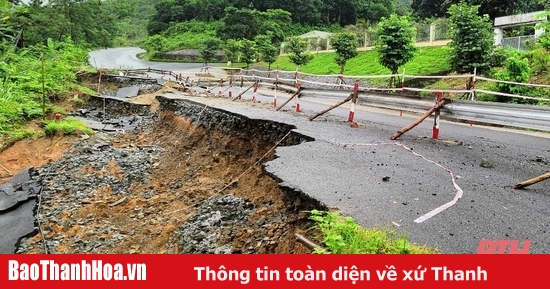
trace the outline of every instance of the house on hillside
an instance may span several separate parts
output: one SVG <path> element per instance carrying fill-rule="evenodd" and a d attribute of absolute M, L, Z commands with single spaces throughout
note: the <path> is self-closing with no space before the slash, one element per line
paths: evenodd
<path fill-rule="evenodd" d="M 527 42 L 541 36 L 545 31 L 541 28 L 534 28 L 530 30 L 534 32 L 532 35 L 526 35 L 510 37 L 504 37 L 507 29 L 509 29 L 524 26 L 536 27 L 537 24 L 548 20 L 544 17 L 540 17 L 545 11 L 535 12 L 522 14 L 512 15 L 495 18 L 494 24 L 495 40 L 495 45 L 520 50 L 527 50 Z"/>
<path fill-rule="evenodd" d="M 326 32 L 322 31 L 314 30 L 307 33 L 297 36 L 300 38 L 304 39 L 308 41 L 308 45 L 307 50 L 310 51 L 329 50 L 330 48 L 330 44 L 329 39 L 330 37 L 333 33 Z"/>
<path fill-rule="evenodd" d="M 314 30 L 298 36 L 296 37 L 304 39 L 308 42 L 307 51 L 318 51 L 329 50 L 330 48 L 329 38 L 333 33 L 322 31 Z M 284 43 L 281 46 L 281 54 L 285 54 Z"/>

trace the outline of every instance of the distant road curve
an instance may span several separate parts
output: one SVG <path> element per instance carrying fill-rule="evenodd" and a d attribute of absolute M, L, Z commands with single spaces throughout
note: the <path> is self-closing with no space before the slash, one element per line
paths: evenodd
<path fill-rule="evenodd" d="M 146 51 L 142 49 L 134 47 L 125 47 L 121 48 L 114 48 L 98 50 L 90 52 L 89 63 L 96 68 L 100 68 L 117 69 L 115 68 L 129 69 L 151 68 L 175 71 L 198 68 L 202 67 L 202 63 L 182 63 L 160 62 L 155 62 L 145 61 L 138 58 L 137 55 Z M 211 64 L 215 66 L 220 64 Z"/>

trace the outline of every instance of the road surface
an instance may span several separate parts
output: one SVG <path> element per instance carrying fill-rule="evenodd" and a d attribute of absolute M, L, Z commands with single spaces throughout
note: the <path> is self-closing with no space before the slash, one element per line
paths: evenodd
<path fill-rule="evenodd" d="M 387 227 L 406 234 L 410 241 L 440 248 L 444 253 L 475 253 L 480 239 L 499 239 L 532 240 L 531 253 L 550 253 L 550 183 L 545 181 L 523 190 L 510 189 L 514 184 L 550 171 L 550 134 L 455 123 L 445 121 L 441 123 L 440 140 L 430 139 L 433 120 L 429 119 L 403 136 L 396 142 L 388 140 L 391 135 L 414 120 L 414 116 L 360 106 L 356 110 L 356 119 L 360 128 L 351 128 L 347 122 L 348 107 L 344 106 L 310 122 L 306 118 L 324 109 L 337 99 L 317 96 L 306 96 L 299 101 L 304 112 L 296 113 L 289 103 L 288 107 L 278 112 L 266 104 L 274 99 L 260 91 L 256 98 L 262 103 L 251 103 L 252 93 L 242 96 L 245 104 L 217 99 L 189 98 L 254 118 L 270 119 L 295 125 L 298 132 L 314 137 L 315 141 L 291 147 L 281 147 L 276 150 L 278 158 L 265 164 L 266 170 L 282 180 L 282 185 L 301 191 L 319 200 L 328 206 L 337 208 L 363 225 Z M 164 69 L 183 69 L 182 64 L 142 62 L 134 56 L 137 50 L 124 48 L 94 52 L 95 59 L 103 59 L 107 65 L 122 65 L 139 68 L 158 65 Z M 429 214 L 454 199 L 458 201 L 436 214 Z M 279 93 L 279 105 L 287 98 L 288 94 Z M 240 92 L 240 88 L 233 88 L 234 95 Z M 190 98 L 180 95 L 175 97 Z"/>
<path fill-rule="evenodd" d="M 137 55 L 146 51 L 139 48 L 129 48 L 117 48 L 94 51 L 90 53 L 89 61 L 90 65 L 100 68 L 117 69 L 127 69 L 132 68 L 136 69 L 149 68 L 169 70 L 174 71 L 199 68 L 204 65 L 200 63 L 183 63 L 161 62 L 155 62 L 145 61 L 138 58 Z M 216 66 L 218 64 L 211 64 L 212 66 Z"/>

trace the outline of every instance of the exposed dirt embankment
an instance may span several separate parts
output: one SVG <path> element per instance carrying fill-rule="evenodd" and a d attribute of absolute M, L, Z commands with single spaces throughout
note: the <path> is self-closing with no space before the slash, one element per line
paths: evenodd
<path fill-rule="evenodd" d="M 48 252 L 52 253 L 307 253 L 308 249 L 295 242 L 294 233 L 299 232 L 314 236 L 306 211 L 322 206 L 300 193 L 280 188 L 276 180 L 264 172 L 262 163 L 274 158 L 274 145 L 284 138 L 278 145 L 294 145 L 310 140 L 299 134 L 292 132 L 293 126 L 269 121 L 251 119 L 189 101 L 175 100 L 159 97 L 160 110 L 151 117 L 146 117 L 141 127 L 124 135 L 100 133 L 88 139 L 75 143 L 72 150 L 61 159 L 38 170 L 43 188 L 41 214 L 43 236 L 39 234 L 22 242 L 19 248 L 20 253 L 42 253 L 45 238 Z M 109 116 L 131 112 L 143 114 L 145 109 L 141 106 L 121 105 L 108 105 Z"/>

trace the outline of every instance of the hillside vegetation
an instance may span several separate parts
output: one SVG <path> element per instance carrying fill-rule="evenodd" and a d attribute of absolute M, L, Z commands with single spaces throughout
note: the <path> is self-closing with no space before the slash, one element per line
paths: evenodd
<path fill-rule="evenodd" d="M 448 47 L 426 47 L 418 50 L 414 59 L 404 66 L 406 74 L 421 75 L 439 75 L 448 73 L 450 67 L 447 60 L 449 52 Z M 378 60 L 378 52 L 375 50 L 360 51 L 356 57 L 348 61 L 346 65 L 344 74 L 349 75 L 387 75 L 391 73 L 389 69 L 381 65 Z M 302 72 L 316 74 L 339 74 L 340 68 L 334 60 L 337 54 L 333 52 L 331 53 L 318 53 L 310 62 L 298 68 Z M 288 56 L 280 56 L 271 66 L 281 70 L 296 70 L 297 66 L 291 62 Z"/>

